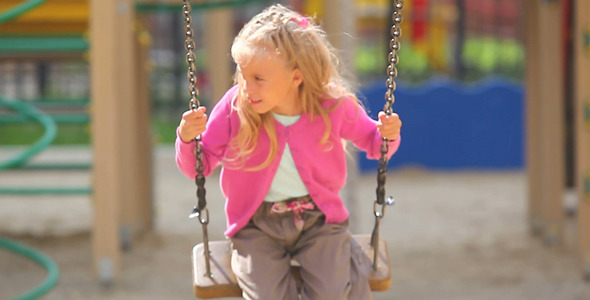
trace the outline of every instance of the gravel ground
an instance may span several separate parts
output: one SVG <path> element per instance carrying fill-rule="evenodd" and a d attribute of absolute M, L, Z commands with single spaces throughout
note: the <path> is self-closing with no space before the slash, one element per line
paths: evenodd
<path fill-rule="evenodd" d="M 471 299 L 550 300 L 577 300 L 590 299 L 590 283 L 583 282 L 580 264 L 575 253 L 575 216 L 567 220 L 568 228 L 563 245 L 548 247 L 529 233 L 526 224 L 526 175 L 520 171 L 493 171 L 430 172 L 416 169 L 390 171 L 386 190 L 396 198 L 396 205 L 388 209 L 382 224 L 381 234 L 390 247 L 393 287 L 387 292 L 374 293 L 374 299 L 424 299 L 455 300 Z M 90 229 L 92 222 L 92 207 L 88 197 L 74 196 L 50 197 L 0 196 L 0 234 L 32 247 L 51 257 L 60 267 L 60 283 L 42 299 L 193 299 L 190 250 L 200 239 L 200 226 L 186 217 L 194 201 L 194 184 L 178 172 L 174 164 L 172 147 L 159 146 L 154 152 L 154 167 L 155 229 L 134 242 L 131 249 L 123 254 L 121 273 L 111 287 L 101 286 L 93 273 Z M 0 248 L 0 299 L 10 299 L 32 288 L 43 280 L 46 274 L 42 267 Z M 371 233 L 373 219 L 372 212 L 376 174 L 362 174 L 353 177 L 346 192 L 347 203 L 351 211 L 351 228 L 354 233 Z M 51 186 L 88 186 L 91 175 L 82 171 L 11 171 L 0 173 L 0 187 L 31 184 Z M 220 239 L 225 225 L 222 212 L 222 203 L 215 178 L 211 178 L 207 184 L 212 223 L 209 228 L 212 239 Z M 38 160 L 90 161 L 92 155 L 86 148 L 55 148 L 42 156 Z M 14 151 L 2 148 L 0 159 L 4 159 Z"/>

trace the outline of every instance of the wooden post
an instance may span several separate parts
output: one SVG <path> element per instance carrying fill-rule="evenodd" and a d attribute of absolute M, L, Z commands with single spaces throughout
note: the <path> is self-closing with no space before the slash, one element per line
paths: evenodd
<path fill-rule="evenodd" d="M 356 47 L 355 36 L 356 18 L 355 1 L 323 0 L 323 17 L 322 21 L 323 27 L 331 44 L 338 51 L 341 62 L 350 73 L 345 75 L 354 75 L 354 54 Z M 355 213 L 360 210 L 358 208 L 359 203 L 356 195 L 359 172 L 357 154 L 347 157 L 347 166 L 348 174 L 346 183 L 344 187 L 344 200 L 346 205 L 351 212 L 350 219 L 352 224 L 357 224 L 362 222 L 359 214 Z M 357 152 L 353 147 L 349 147 L 351 153 Z M 387 54 L 384 50 L 383 57 L 387 58 Z M 385 72 L 386 65 L 383 65 L 383 71 Z"/>
<path fill-rule="evenodd" d="M 207 62 L 209 73 L 211 77 L 212 93 L 211 106 L 219 100 L 231 86 L 233 81 L 232 79 L 231 60 L 230 50 L 233 39 L 233 30 L 232 23 L 227 20 L 233 20 L 233 10 L 229 9 L 217 9 L 206 12 L 206 23 L 214 26 L 215 30 L 204 30 L 205 36 L 205 44 L 207 55 Z"/>
<path fill-rule="evenodd" d="M 141 104 L 139 100 L 137 58 L 139 54 L 136 47 L 135 13 L 133 7 L 134 2 L 130 0 L 117 0 L 117 9 L 118 27 L 116 39 L 118 47 L 117 55 L 113 58 L 117 63 L 117 84 L 113 87 L 117 88 L 117 107 L 120 126 L 118 130 L 121 137 L 120 154 L 122 158 L 119 179 L 123 185 L 120 213 L 119 236 L 121 240 L 121 245 L 124 250 L 128 250 L 131 246 L 132 239 L 138 232 L 142 230 L 141 225 L 142 189 L 147 188 L 141 186 L 143 175 L 140 166 L 144 163 L 150 164 L 152 160 L 144 161 L 139 160 L 144 157 L 141 152 L 145 150 L 143 141 L 145 137 L 146 125 L 149 129 L 149 124 L 144 124 L 139 108 Z"/>
<path fill-rule="evenodd" d="M 572 31 L 574 43 L 574 71 L 575 81 L 574 88 L 576 125 L 575 126 L 576 136 L 575 134 L 576 145 L 575 149 L 576 155 L 576 186 L 578 198 L 578 223 L 579 247 L 585 278 L 590 281 L 590 85 L 588 84 L 590 81 L 590 2 L 586 0 L 576 0 L 574 3 L 574 15 L 575 24 Z"/>
<path fill-rule="evenodd" d="M 93 183 L 94 218 L 93 241 L 93 254 L 94 264 L 100 280 L 107 285 L 120 273 L 120 248 L 118 236 L 120 213 L 124 185 L 121 176 L 120 167 L 123 163 L 123 158 L 120 154 L 122 146 L 122 138 L 120 129 L 122 118 L 118 108 L 120 99 L 118 91 L 119 81 L 117 59 L 119 43 L 119 37 L 118 32 L 121 21 L 117 12 L 117 0 L 91 0 L 90 32 L 91 40 L 90 66 L 92 110 L 92 139 L 94 155 Z"/>
<path fill-rule="evenodd" d="M 137 35 L 134 40 L 135 42 L 135 52 L 136 86 L 137 94 L 135 100 L 135 110 L 138 117 L 135 138 L 135 142 L 138 151 L 135 156 L 135 162 L 137 169 L 137 179 L 139 207 L 139 223 L 138 225 L 141 230 L 151 230 L 153 227 L 153 215 L 154 211 L 153 198 L 153 179 L 152 160 L 153 162 L 152 150 L 153 144 L 151 128 L 151 106 L 149 86 L 150 74 L 149 48 L 151 44 L 151 38 L 149 32 L 141 26 L 141 21 L 136 21 Z"/>
<path fill-rule="evenodd" d="M 327 38 L 334 48 L 338 51 L 340 60 L 348 70 L 352 70 L 353 64 L 352 60 L 354 53 L 354 49 L 347 47 L 351 47 L 355 44 L 351 41 L 355 24 L 356 16 L 351 6 L 354 5 L 351 1 L 329 0 L 323 0 L 323 6 L 322 25 L 327 34 Z"/>
<path fill-rule="evenodd" d="M 539 56 L 538 67 L 539 79 L 537 83 L 540 87 L 537 101 L 540 101 L 540 116 L 539 127 L 541 134 L 540 151 L 542 166 L 540 171 L 541 175 L 541 186 L 535 187 L 540 190 L 542 223 L 545 242 L 550 245 L 560 243 L 563 239 L 563 233 L 565 218 L 563 203 L 565 187 L 565 138 L 564 109 L 565 105 L 563 79 L 564 74 L 563 63 L 562 29 L 560 25 L 562 17 L 562 10 L 560 1 L 540 1 L 538 20 L 539 24 L 537 34 Z"/>
<path fill-rule="evenodd" d="M 538 33 L 539 29 L 539 1 L 525 1 L 526 9 L 525 8 L 526 19 L 526 96 L 525 100 L 526 106 L 526 163 L 528 182 L 528 222 L 529 228 L 533 234 L 540 234 L 542 230 L 541 200 L 542 196 L 541 167 L 544 164 L 541 156 L 541 138 L 542 134 L 541 129 L 541 100 L 539 90 L 540 68 L 539 64 L 542 62 L 539 55 L 539 37 Z"/>
<path fill-rule="evenodd" d="M 133 0 L 91 0 L 90 6 L 91 10 L 90 24 L 91 50 L 90 60 L 91 66 L 92 131 L 94 158 L 93 190 L 94 210 L 93 247 L 94 264 L 100 280 L 105 284 L 110 284 L 120 272 L 120 256 L 121 240 L 124 246 L 129 246 L 134 232 L 144 227 L 142 221 L 142 200 L 151 203 L 149 187 L 144 179 L 151 174 L 145 170 L 151 166 L 151 159 L 142 155 L 143 150 L 149 152 L 149 144 L 149 126 L 145 114 L 144 104 L 149 99 L 140 99 L 145 93 L 139 94 L 134 28 L 135 24 Z"/>

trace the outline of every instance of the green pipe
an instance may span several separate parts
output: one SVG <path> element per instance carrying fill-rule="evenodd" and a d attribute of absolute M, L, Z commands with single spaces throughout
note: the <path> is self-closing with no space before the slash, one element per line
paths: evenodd
<path fill-rule="evenodd" d="M 57 127 L 55 122 L 47 115 L 30 105 L 20 101 L 8 101 L 0 97 L 0 104 L 28 116 L 42 124 L 45 128 L 45 133 L 35 144 L 5 162 L 0 162 L 0 170 L 21 166 L 25 164 L 29 159 L 43 150 L 48 147 L 55 138 L 57 133 Z"/>
<path fill-rule="evenodd" d="M 91 169 L 92 165 L 89 163 L 38 163 L 34 164 L 29 164 L 22 167 L 22 169 L 29 170 L 53 170 L 57 169 L 62 170 L 86 170 Z"/>
<path fill-rule="evenodd" d="M 0 24 L 10 21 L 16 18 L 32 9 L 41 4 L 45 2 L 47 0 L 31 0 L 16 6 L 7 10 L 1 14 L 0 15 Z"/>
<path fill-rule="evenodd" d="M 245 5 L 252 3 L 263 2 L 267 2 L 270 0 L 232 0 L 230 1 L 219 1 L 209 2 L 191 3 L 191 8 L 194 10 L 204 10 L 217 9 L 227 7 L 233 7 Z M 136 10 L 140 12 L 178 12 L 182 8 L 183 4 L 180 0 L 178 4 L 168 3 L 150 3 L 136 2 L 135 5 Z"/>
<path fill-rule="evenodd" d="M 5 195 L 88 195 L 92 193 L 92 190 L 89 188 L 54 188 L 32 187 L 25 187 L 3 188 L 0 187 L 0 195 L 4 194 Z"/>
<path fill-rule="evenodd" d="M 90 102 L 89 98 L 68 98 L 70 99 L 65 98 L 49 97 L 40 98 L 28 99 L 25 101 L 37 107 L 44 108 L 51 108 L 56 107 L 63 108 L 61 107 L 74 108 L 84 108 L 88 107 Z"/>
<path fill-rule="evenodd" d="M 90 118 L 87 114 L 83 113 L 84 114 L 51 114 L 50 116 L 55 123 L 68 124 L 85 124 L 90 122 Z M 18 116 L 1 116 L 0 120 L 0 124 L 3 123 L 30 123 L 31 119 L 30 117 L 20 115 Z"/>
<path fill-rule="evenodd" d="M 59 270 L 55 262 L 45 255 L 31 248 L 16 242 L 0 237 L 0 247 L 4 248 L 12 252 L 30 259 L 34 261 L 46 269 L 48 273 L 48 275 L 44 281 L 33 289 L 10 300 L 25 300 L 36 299 L 47 293 L 51 289 L 55 286 L 58 281 L 59 275 Z"/>
<path fill-rule="evenodd" d="M 8 36 L 10 37 L 0 37 L 0 52 L 13 52 L 21 54 L 25 54 L 28 52 L 37 52 L 41 50 L 45 52 L 57 52 L 61 53 L 68 52 L 73 52 L 77 53 L 85 51 L 89 49 L 89 43 L 81 36 L 63 36 L 57 37 L 53 36 L 37 37 L 16 36 L 16 37 Z"/>

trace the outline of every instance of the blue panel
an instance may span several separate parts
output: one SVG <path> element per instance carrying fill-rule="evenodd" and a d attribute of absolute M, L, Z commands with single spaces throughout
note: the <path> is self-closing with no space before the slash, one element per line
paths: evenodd
<path fill-rule="evenodd" d="M 444 81 L 432 81 L 424 85 L 410 87 L 399 83 L 395 93 L 396 99 L 393 110 L 399 114 L 403 122 L 401 147 L 389 163 L 389 168 L 393 169 L 405 166 L 415 166 L 431 169 L 447 170 L 452 169 L 519 169 L 523 167 L 524 113 L 524 99 L 522 86 L 514 83 L 499 79 L 490 79 L 473 85 L 464 85 L 458 82 Z M 377 113 L 383 109 L 385 89 L 385 80 L 367 86 L 361 92 L 361 98 L 372 117 L 376 118 Z M 375 170 L 378 162 L 368 160 L 362 152 L 359 157 L 359 166 L 362 171 Z"/>

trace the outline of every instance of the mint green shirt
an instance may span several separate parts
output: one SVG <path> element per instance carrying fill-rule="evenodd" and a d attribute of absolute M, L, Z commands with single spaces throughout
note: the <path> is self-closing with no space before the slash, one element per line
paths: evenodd
<path fill-rule="evenodd" d="M 287 142 L 276 173 L 272 181 L 270 189 L 265 197 L 265 201 L 270 202 L 282 201 L 290 198 L 303 196 L 309 194 L 299 174 L 293 159 L 288 143 Z M 280 115 L 273 112 L 272 113 L 276 120 L 285 126 L 289 126 L 297 122 L 301 115 L 293 116 Z"/>

